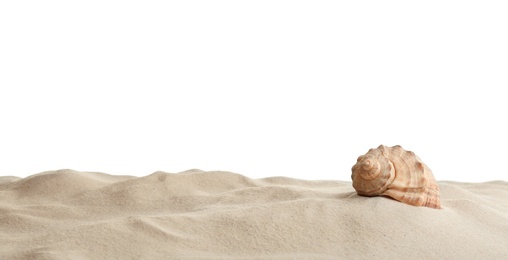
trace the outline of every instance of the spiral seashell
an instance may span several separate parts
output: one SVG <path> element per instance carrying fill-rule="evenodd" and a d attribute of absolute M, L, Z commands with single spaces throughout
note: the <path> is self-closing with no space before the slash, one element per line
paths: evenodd
<path fill-rule="evenodd" d="M 381 145 L 378 148 L 369 150 L 366 154 L 358 157 L 357 162 L 352 168 L 352 177 L 353 186 L 359 195 L 366 196 L 387 196 L 404 203 L 415 206 L 423 206 L 433 208 L 440 209 L 439 187 L 430 169 L 413 152 L 404 150 L 401 146 L 397 145 L 392 147 Z"/>

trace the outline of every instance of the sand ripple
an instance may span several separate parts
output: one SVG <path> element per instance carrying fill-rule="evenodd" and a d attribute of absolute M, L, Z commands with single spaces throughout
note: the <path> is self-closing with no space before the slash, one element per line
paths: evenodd
<path fill-rule="evenodd" d="M 350 182 L 330 181 L 309 181 L 280 177 L 253 179 L 230 172 L 209 172 L 194 170 L 178 173 L 156 172 L 145 177 L 117 176 L 100 173 L 61 170 L 41 173 L 26 178 L 0 177 L 0 259 L 142 259 L 197 258 L 338 259 L 377 259 L 381 258 L 404 259 L 501 259 L 508 256 L 508 183 L 499 181 L 483 183 L 441 182 L 443 210 L 409 206 L 386 198 L 368 198 L 356 196 Z"/>

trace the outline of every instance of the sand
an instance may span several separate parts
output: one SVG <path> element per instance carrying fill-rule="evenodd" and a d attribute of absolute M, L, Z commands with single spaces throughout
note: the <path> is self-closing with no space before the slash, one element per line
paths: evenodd
<path fill-rule="evenodd" d="M 144 177 L 118 176 L 101 173 L 60 170 L 40 173 L 26 178 L 0 177 L 0 259 L 508 259 L 508 183 L 501 181 L 478 183 L 439 182 L 443 209 L 439 210 L 408 205 L 383 197 L 368 198 L 358 196 L 348 181 L 309 181 L 280 177 L 253 179 L 230 172 L 209 172 L 194 170 L 178 173 L 157 172 Z"/>

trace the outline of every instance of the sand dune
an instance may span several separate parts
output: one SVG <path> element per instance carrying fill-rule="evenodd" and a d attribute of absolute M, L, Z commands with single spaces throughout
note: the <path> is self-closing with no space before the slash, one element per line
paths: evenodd
<path fill-rule="evenodd" d="M 192 170 L 176 174 L 159 172 L 144 177 L 116 176 L 99 173 L 60 170 L 40 173 L 26 178 L 0 177 L 0 259 L 194 259 L 198 258 L 237 259 L 503 259 L 508 259 L 508 183 L 500 181 L 478 183 L 440 182 L 442 210 L 410 206 L 387 198 L 369 198 L 357 196 L 350 182 L 332 181 L 307 181 L 282 177 L 251 179 L 235 173 Z"/>

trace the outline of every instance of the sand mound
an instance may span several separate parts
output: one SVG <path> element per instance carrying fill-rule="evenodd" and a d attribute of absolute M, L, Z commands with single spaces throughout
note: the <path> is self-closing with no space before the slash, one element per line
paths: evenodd
<path fill-rule="evenodd" d="M 349 182 L 331 181 L 307 181 L 281 177 L 254 179 L 228 172 L 208 172 L 193 170 L 175 174 L 160 171 L 144 177 L 116 176 L 98 173 L 61 170 L 37 174 L 26 178 L 0 177 L 0 259 L 131 259 L 212 258 L 323 259 L 377 259 L 381 258 L 402 259 L 498 259 L 508 258 L 508 183 L 500 181 L 483 183 L 440 182 L 442 210 L 409 206 L 384 197 L 368 198 L 357 196 Z"/>

